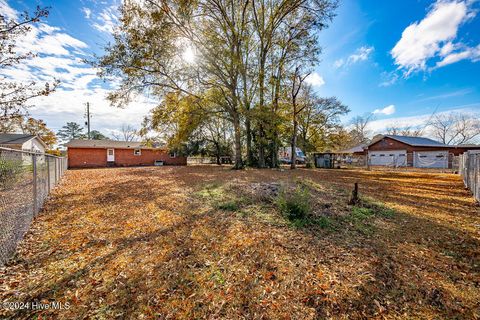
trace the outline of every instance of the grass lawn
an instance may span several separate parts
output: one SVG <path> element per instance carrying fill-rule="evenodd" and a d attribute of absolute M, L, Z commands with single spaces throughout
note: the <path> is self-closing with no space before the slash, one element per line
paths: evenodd
<path fill-rule="evenodd" d="M 480 211 L 457 175 L 435 173 L 300 169 L 295 171 L 255 170 L 232 171 L 225 167 L 193 166 L 76 170 L 68 171 L 64 179 L 35 221 L 12 262 L 0 271 L 0 301 L 33 301 L 70 303 L 69 309 L 59 310 L 0 310 L 0 318 L 33 318 L 40 315 L 62 319 L 86 318 L 105 319 L 121 318 L 134 319 L 190 319 L 194 318 L 259 319 L 387 318 L 392 319 L 480 319 Z M 284 200 L 296 194 L 304 206 L 307 216 L 290 215 Z M 362 201 L 354 207 L 347 204 L 354 182 L 358 182 Z"/>

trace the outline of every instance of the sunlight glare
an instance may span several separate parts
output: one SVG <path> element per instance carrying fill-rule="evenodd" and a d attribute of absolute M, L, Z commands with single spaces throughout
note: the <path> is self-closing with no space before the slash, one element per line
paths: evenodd
<path fill-rule="evenodd" d="M 194 63 L 195 61 L 195 54 L 192 48 L 191 47 L 187 47 L 184 52 L 183 55 L 183 60 L 188 63 Z"/>

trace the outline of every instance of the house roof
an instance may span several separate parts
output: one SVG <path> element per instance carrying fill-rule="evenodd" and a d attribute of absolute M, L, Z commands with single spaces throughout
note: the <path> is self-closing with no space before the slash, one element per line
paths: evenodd
<path fill-rule="evenodd" d="M 364 149 L 368 146 L 365 144 L 361 144 L 356 146 L 355 146 L 348 149 L 342 150 L 337 153 L 341 153 L 350 154 L 353 153 L 360 153 L 364 152 Z"/>
<path fill-rule="evenodd" d="M 21 145 L 26 142 L 36 138 L 46 147 L 46 145 L 38 136 L 29 134 L 4 133 L 0 133 L 0 144 L 3 145 Z"/>
<path fill-rule="evenodd" d="M 129 149 L 155 149 L 145 146 L 142 142 L 130 141 L 125 141 L 103 140 L 87 140 L 73 139 L 65 145 L 69 148 L 106 148 Z"/>
<path fill-rule="evenodd" d="M 370 147 L 372 145 L 384 138 L 389 138 L 403 143 L 411 146 L 428 147 L 452 147 L 450 146 L 445 144 L 428 138 L 422 137 L 407 136 L 391 135 L 384 135 L 378 139 L 376 139 L 369 144 Z"/>

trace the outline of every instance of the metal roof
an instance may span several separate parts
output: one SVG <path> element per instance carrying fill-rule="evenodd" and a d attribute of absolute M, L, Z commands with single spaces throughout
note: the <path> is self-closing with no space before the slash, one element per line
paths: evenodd
<path fill-rule="evenodd" d="M 354 153 L 360 153 L 364 152 L 364 149 L 368 146 L 365 144 L 362 144 L 355 146 L 348 149 L 342 150 L 336 153 L 343 153 L 347 154 Z"/>
<path fill-rule="evenodd" d="M 0 136 L 0 144 L 5 145 L 10 145 L 8 144 L 15 145 L 20 144 L 20 145 L 36 137 L 35 135 L 27 134 L 21 134 L 5 133 L 1 133 Z"/>
<path fill-rule="evenodd" d="M 372 142 L 369 146 L 373 145 L 374 144 L 382 139 L 387 137 L 398 141 L 412 146 L 434 147 L 452 147 L 450 146 L 445 144 L 428 138 L 422 137 L 407 136 L 391 135 L 385 135 L 380 139 L 378 139 Z"/>
<path fill-rule="evenodd" d="M 104 140 L 88 140 L 74 139 L 67 143 L 65 147 L 72 148 L 101 148 L 134 149 L 160 149 L 156 147 L 150 147 L 146 146 L 143 142 L 131 141 L 126 141 Z"/>

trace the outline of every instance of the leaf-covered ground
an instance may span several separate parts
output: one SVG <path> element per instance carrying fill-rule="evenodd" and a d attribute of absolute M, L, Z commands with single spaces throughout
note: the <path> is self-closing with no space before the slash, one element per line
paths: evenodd
<path fill-rule="evenodd" d="M 39 317 L 66 319 L 88 318 L 103 319 L 190 319 L 194 318 L 231 319 L 417 318 L 422 319 L 479 319 L 480 312 L 480 211 L 458 177 L 450 174 L 385 172 L 376 171 L 299 169 L 295 171 L 263 170 L 232 171 L 225 167 L 193 166 L 78 170 L 68 171 L 62 183 L 54 192 L 19 248 L 17 256 L 0 273 L 0 301 L 68 302 L 71 308 L 60 310 L 0 310 L 0 318 L 30 318 Z M 310 194 L 311 213 L 303 220 L 289 220 L 280 213 L 275 198 L 267 193 L 271 186 L 285 190 L 300 187 Z M 355 206 L 347 205 L 353 183 L 359 181 L 362 203 Z"/>

